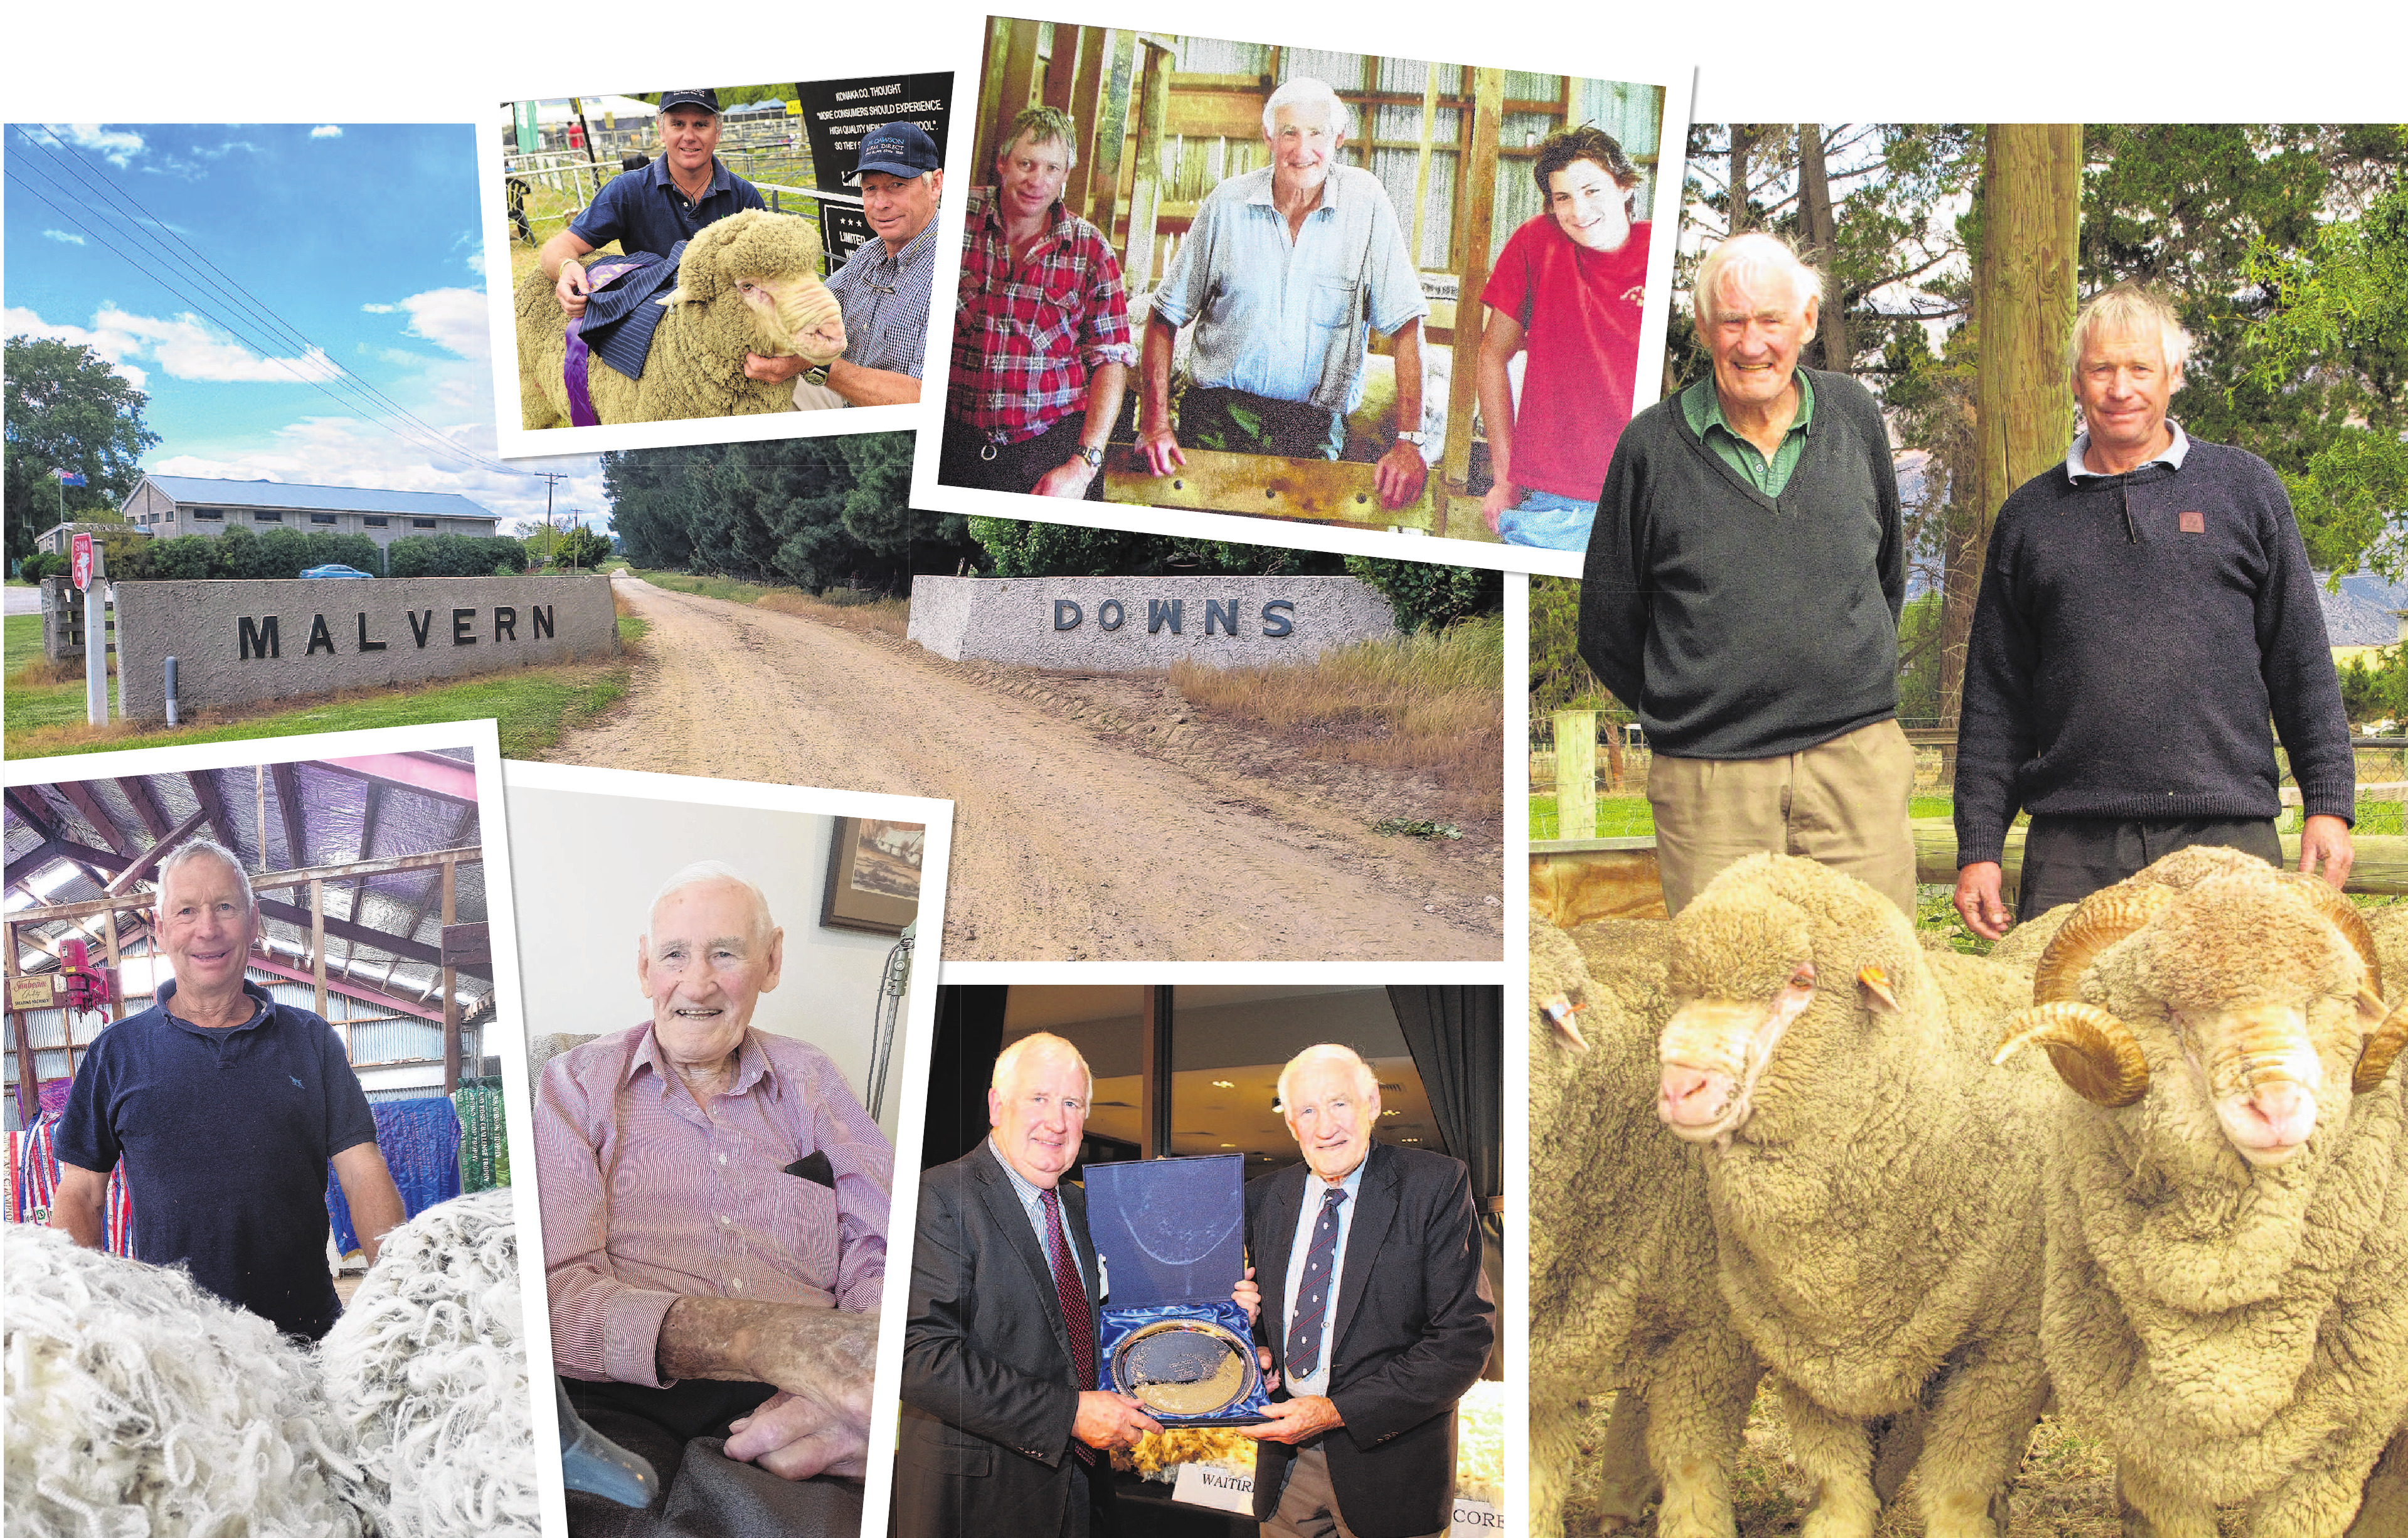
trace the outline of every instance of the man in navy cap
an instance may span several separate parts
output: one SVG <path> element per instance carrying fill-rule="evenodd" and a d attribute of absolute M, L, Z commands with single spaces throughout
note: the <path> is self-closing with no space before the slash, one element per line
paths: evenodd
<path fill-rule="evenodd" d="M 572 318 L 583 315 L 590 288 L 580 259 L 600 246 L 616 239 L 622 251 L 666 256 L 678 242 L 690 239 L 705 226 L 738 211 L 767 207 L 757 189 L 715 159 L 721 128 L 715 90 L 680 90 L 663 94 L 657 118 L 663 151 L 650 165 L 623 173 L 603 186 L 594 201 L 569 226 L 549 239 L 538 253 L 546 276 L 555 280 L 563 310 Z"/>
<path fill-rule="evenodd" d="M 825 285 L 839 302 L 848 346 L 844 356 L 826 366 L 808 367 L 805 359 L 748 357 L 747 375 L 765 381 L 795 377 L 797 409 L 918 403 L 934 276 L 935 224 L 943 179 L 937 144 L 925 131 L 908 122 L 877 126 L 861 143 L 856 169 L 866 219 L 877 239 L 860 246 Z"/>

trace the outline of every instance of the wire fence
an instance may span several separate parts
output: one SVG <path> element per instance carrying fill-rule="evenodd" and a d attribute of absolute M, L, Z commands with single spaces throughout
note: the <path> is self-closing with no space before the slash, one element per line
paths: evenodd
<path fill-rule="evenodd" d="M 1636 836 L 1653 832 L 1645 798 L 1652 751 L 1614 723 L 1600 723 L 1591 790 L 1597 808 L 1597 838 Z M 2355 833 L 2359 837 L 2408 835 L 2408 737 L 2356 739 L 2353 743 L 2357 785 Z M 1562 838 L 1553 720 L 1543 729 L 1534 722 L 1529 750 L 1530 838 L 1537 840 Z M 1946 800 L 1954 788 L 1943 777 L 1946 760 L 1943 745 L 1927 742 L 1916 745 L 1916 772 L 1913 794 L 1918 801 Z M 2282 832 L 2298 832 L 2304 816 L 2301 808 L 2287 804 L 2277 824 Z M 2296 792 L 2286 754 L 2277 747 L 2277 765 L 2282 789 Z M 1618 755 L 1608 749 L 1607 727 L 1623 736 Z M 1939 807 L 1925 807 L 1921 812 L 1939 815 Z M 1911 733 L 1930 729 L 1908 726 Z"/>

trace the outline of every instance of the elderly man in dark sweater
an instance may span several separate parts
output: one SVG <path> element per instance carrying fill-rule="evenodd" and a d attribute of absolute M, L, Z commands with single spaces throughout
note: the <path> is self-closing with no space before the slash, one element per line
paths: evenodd
<path fill-rule="evenodd" d="M 1798 352 L 1814 333 L 1822 279 L 1784 240 L 1759 233 L 1728 239 L 1700 264 L 1693 297 L 1698 331 L 1713 355 L 1713 374 L 1636 416 L 1619 440 L 1604 485 L 1584 573 L 1579 649 L 1607 688 L 1639 712 L 1656 754 L 1647 777 L 1666 906 L 1676 914 L 1720 870 L 1756 850 L 1805 855 L 1860 878 L 1914 913 L 1915 868 L 1907 814 L 1914 755 L 1896 720 L 1897 623 L 1904 593 L 1902 521 L 1885 427 L 1871 395 L 1844 375 L 1798 367 Z"/>
<path fill-rule="evenodd" d="M 2286 750 L 2306 813 L 2300 867 L 2340 887 L 2350 866 L 2355 773 L 2346 721 L 2308 559 L 2280 479 L 2266 462 L 2242 450 L 2191 439 L 2165 413 L 2192 341 L 2166 303 L 2128 284 L 2095 296 L 2077 318 L 2068 352 L 2085 427 L 2061 466 L 2034 478 L 2007 498 L 1995 524 L 1971 637 L 1960 727 L 1955 811 L 1960 871 L 1955 904 L 1973 932 L 1996 940 L 2009 925 L 2000 864 L 2006 832 L 2019 809 L 2030 811 L 2017 908 L 2027 917 L 2083 898 L 2188 844 L 2230 845 L 2284 863 L 2273 820 L 2281 807 L 2272 720 Z"/>

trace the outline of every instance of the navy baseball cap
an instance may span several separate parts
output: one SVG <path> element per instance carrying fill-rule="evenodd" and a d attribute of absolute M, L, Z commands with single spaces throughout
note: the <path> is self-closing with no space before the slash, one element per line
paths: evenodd
<path fill-rule="evenodd" d="M 716 115 L 721 111 L 714 89 L 681 90 L 666 92 L 656 108 L 662 115 L 680 106 L 701 106 Z"/>
<path fill-rule="evenodd" d="M 875 128 L 860 144 L 858 164 L 853 177 L 874 171 L 903 178 L 912 178 L 940 168 L 940 157 L 932 137 L 914 124 L 896 122 Z"/>

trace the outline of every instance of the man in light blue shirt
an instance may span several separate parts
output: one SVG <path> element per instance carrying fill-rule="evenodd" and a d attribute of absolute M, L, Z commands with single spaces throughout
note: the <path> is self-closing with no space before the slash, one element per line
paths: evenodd
<path fill-rule="evenodd" d="M 1345 415 L 1362 402 L 1369 331 L 1376 329 L 1393 341 L 1396 380 L 1396 438 L 1378 462 L 1377 482 L 1383 507 L 1398 508 L 1419 496 L 1427 472 L 1423 453 L 1421 321 L 1428 313 L 1411 249 L 1383 186 L 1369 172 L 1338 163 L 1349 128 L 1349 110 L 1326 82 L 1299 76 L 1274 91 L 1262 112 L 1269 165 L 1222 182 L 1207 196 L 1152 304 L 1141 358 L 1142 411 L 1138 444 L 1152 472 L 1166 476 L 1186 462 L 1180 438 L 1204 449 L 1336 460 L 1345 446 Z M 1188 387 L 1175 430 L 1170 420 L 1170 374 L 1178 332 L 1195 325 Z"/>

